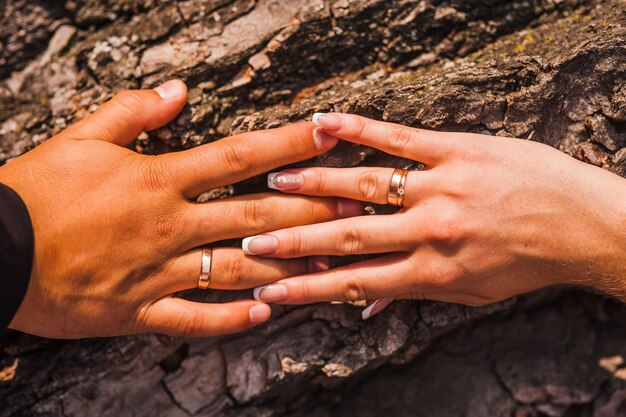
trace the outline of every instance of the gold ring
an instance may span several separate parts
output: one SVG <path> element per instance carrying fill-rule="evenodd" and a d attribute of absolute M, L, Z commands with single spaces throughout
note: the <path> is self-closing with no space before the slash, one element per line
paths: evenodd
<path fill-rule="evenodd" d="M 201 270 L 198 281 L 197 288 L 207 290 L 209 287 L 211 275 L 212 253 L 212 248 L 203 248 L 202 251 Z"/>
<path fill-rule="evenodd" d="M 405 169 L 395 169 L 393 172 L 389 188 L 388 199 L 388 204 L 395 206 L 402 207 L 403 203 L 404 196 L 406 191 L 406 185 L 408 173 L 409 171 Z"/>

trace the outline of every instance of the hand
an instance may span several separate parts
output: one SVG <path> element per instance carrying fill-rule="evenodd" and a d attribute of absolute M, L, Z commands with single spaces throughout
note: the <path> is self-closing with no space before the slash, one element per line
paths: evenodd
<path fill-rule="evenodd" d="M 119 94 L 93 114 L 35 149 L 0 168 L 0 181 L 13 188 L 25 202 L 33 221 L 35 248 L 32 274 L 26 297 L 9 327 L 41 336 L 67 338 L 153 332 L 190 336 L 205 336 L 238 331 L 266 320 L 270 314 L 269 306 L 252 300 L 213 305 L 193 302 L 173 297 L 176 292 L 196 287 L 201 265 L 201 246 L 222 240 L 302 224 L 327 221 L 359 213 L 358 203 L 343 200 L 259 194 L 197 204 L 196 197 L 204 191 L 237 182 L 275 167 L 310 158 L 334 146 L 338 140 L 325 136 L 311 137 L 313 125 L 305 123 L 269 131 L 244 134 L 186 151 L 158 156 L 141 155 L 125 148 L 140 132 L 157 128 L 171 120 L 183 107 L 188 92 L 181 81 L 169 81 L 155 90 L 127 91 Z M 213 252 L 211 289 L 243 289 L 309 271 L 306 260 L 281 261 L 246 257 L 239 248 L 216 248 Z"/>
<path fill-rule="evenodd" d="M 352 218 L 321 224 L 284 229 L 244 240 L 248 253 L 275 258 L 290 258 L 314 255 L 391 254 L 325 272 L 285 279 L 255 290 L 256 298 L 265 302 L 302 303 L 386 298 L 379 305 L 387 304 L 390 297 L 438 300 L 475 306 L 487 304 L 553 284 L 587 285 L 626 299 L 626 180 L 616 175 L 578 161 L 546 145 L 522 140 L 473 134 L 430 132 L 343 114 L 316 115 L 314 121 L 329 134 L 425 164 L 426 170 L 409 172 L 403 208 L 395 214 Z M 298 193 L 317 196 L 338 196 L 386 205 L 393 168 L 363 168 L 344 169 L 308 168 L 269 174 L 269 185 L 286 193 Z"/>

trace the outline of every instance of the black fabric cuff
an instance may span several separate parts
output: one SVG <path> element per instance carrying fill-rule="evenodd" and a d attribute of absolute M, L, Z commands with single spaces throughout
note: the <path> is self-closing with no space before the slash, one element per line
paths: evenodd
<path fill-rule="evenodd" d="M 31 220 L 26 206 L 17 193 L 7 186 L 0 184 L 0 333 L 4 331 L 13 318 L 25 296 L 29 282 L 31 273 L 34 249 L 34 235 Z"/>

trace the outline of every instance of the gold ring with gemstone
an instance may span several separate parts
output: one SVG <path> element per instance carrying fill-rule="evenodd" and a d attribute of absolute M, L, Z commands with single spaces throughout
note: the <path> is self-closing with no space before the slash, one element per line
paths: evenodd
<path fill-rule="evenodd" d="M 388 204 L 395 206 L 402 207 L 405 193 L 406 191 L 406 185 L 408 173 L 409 171 L 405 169 L 395 169 L 393 172 L 389 188 L 388 197 Z"/>

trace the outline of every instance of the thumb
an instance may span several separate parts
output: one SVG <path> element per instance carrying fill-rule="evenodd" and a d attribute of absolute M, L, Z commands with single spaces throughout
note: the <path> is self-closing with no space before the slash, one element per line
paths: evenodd
<path fill-rule="evenodd" d="M 120 92 L 91 115 L 68 128 L 65 132 L 76 139 L 93 139 L 105 141 L 125 146 L 133 140 L 143 131 L 149 131 L 160 127 L 171 121 L 182 109 L 187 99 L 187 87 L 181 80 L 170 80 L 151 90 L 129 90 Z"/>

